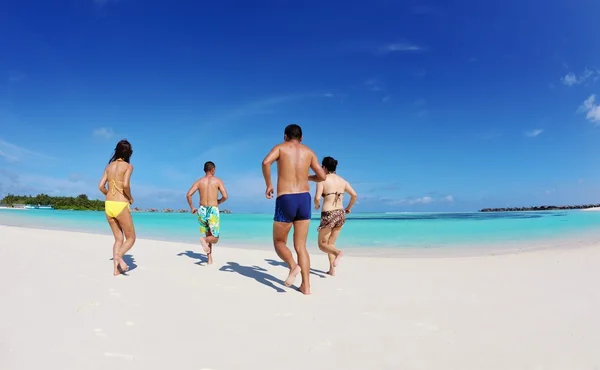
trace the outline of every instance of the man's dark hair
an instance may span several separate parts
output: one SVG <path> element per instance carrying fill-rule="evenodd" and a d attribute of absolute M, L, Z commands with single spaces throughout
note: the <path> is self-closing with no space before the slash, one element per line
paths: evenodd
<path fill-rule="evenodd" d="M 300 126 L 296 124 L 290 124 L 285 128 L 284 133 L 287 137 L 288 140 L 298 140 L 302 139 L 302 130 Z"/>
<path fill-rule="evenodd" d="M 204 165 L 204 172 L 207 173 L 214 169 L 215 168 L 215 164 L 211 161 L 207 161 Z"/>

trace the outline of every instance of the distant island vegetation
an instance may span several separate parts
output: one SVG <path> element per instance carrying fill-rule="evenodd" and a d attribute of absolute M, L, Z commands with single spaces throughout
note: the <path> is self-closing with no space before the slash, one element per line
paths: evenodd
<path fill-rule="evenodd" d="M 497 208 L 485 208 L 480 210 L 479 212 L 510 212 L 533 211 L 538 211 L 561 210 L 566 210 L 585 209 L 596 208 L 600 207 L 600 204 L 589 204 L 585 205 L 578 205 L 556 206 L 552 205 L 524 207 Z"/>
<path fill-rule="evenodd" d="M 50 196 L 46 194 L 39 194 L 35 196 L 27 195 L 17 195 L 9 194 L 0 200 L 0 206 L 19 208 L 23 208 L 26 206 L 50 206 L 54 209 L 59 210 L 77 210 L 100 211 L 104 211 L 105 207 L 103 200 L 90 200 L 86 194 L 81 194 L 76 197 L 68 197 L 64 196 L 56 197 Z M 170 208 L 166 208 L 161 211 L 155 208 L 143 209 L 136 207 L 132 207 L 132 212 L 152 212 L 175 213 L 189 213 L 189 210 L 185 209 L 174 210 Z M 224 209 L 219 212 L 226 215 L 232 213 L 229 209 Z"/>
<path fill-rule="evenodd" d="M 86 210 L 99 211 L 104 210 L 104 201 L 98 200 L 90 200 L 87 195 L 81 194 L 76 197 L 65 197 L 67 196 L 55 197 L 44 194 L 39 194 L 35 196 L 28 195 L 30 196 L 7 194 L 0 202 L 0 203 L 10 207 L 18 207 L 26 205 L 33 205 L 50 206 L 55 209 L 60 210 Z"/>

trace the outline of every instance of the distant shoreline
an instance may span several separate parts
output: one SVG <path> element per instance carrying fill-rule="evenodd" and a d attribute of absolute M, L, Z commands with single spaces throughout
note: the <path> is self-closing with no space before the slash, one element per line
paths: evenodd
<path fill-rule="evenodd" d="M 600 210 L 600 204 L 589 204 L 587 205 L 579 205 L 557 206 L 544 206 L 522 207 L 498 208 L 484 208 L 478 211 L 481 212 L 513 212 L 536 211 L 541 211 L 564 210 L 587 210 L 591 211 L 596 210 Z"/>

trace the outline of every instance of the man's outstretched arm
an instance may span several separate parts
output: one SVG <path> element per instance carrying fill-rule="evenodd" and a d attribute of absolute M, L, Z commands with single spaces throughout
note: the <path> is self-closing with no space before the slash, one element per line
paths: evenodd
<path fill-rule="evenodd" d="M 190 208 L 190 211 L 194 212 L 195 207 L 194 209 L 192 202 L 192 198 L 195 192 L 198 190 L 197 183 L 194 183 L 188 191 L 186 197 L 188 204 Z"/>
<path fill-rule="evenodd" d="M 326 179 L 326 174 L 324 170 L 318 160 L 317 156 L 313 153 L 310 166 L 313 171 L 316 175 L 310 175 L 308 179 L 309 181 L 318 182 L 325 181 Z"/>

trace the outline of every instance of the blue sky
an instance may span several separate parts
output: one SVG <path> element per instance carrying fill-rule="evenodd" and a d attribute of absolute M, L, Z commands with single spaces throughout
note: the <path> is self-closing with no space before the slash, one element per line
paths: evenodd
<path fill-rule="evenodd" d="M 376 0 L 335 2 L 225 1 L 211 4 L 194 1 L 88 0 L 33 1 L 3 3 L 0 25 L 0 197 L 9 192 L 101 196 L 95 187 L 118 139 L 128 138 L 134 147 L 132 190 L 138 207 L 185 207 L 185 193 L 208 159 L 214 161 L 231 194 L 227 207 L 239 212 L 271 212 L 275 202 L 264 199 L 260 162 L 271 147 L 282 140 L 284 126 L 296 122 L 304 128 L 305 141 L 320 157 L 331 155 L 339 160 L 339 173 L 351 182 L 360 195 L 355 211 L 467 211 L 489 206 L 513 206 L 543 204 L 600 203 L 600 175 L 597 170 L 600 111 L 600 40 L 597 36 L 598 1 L 575 2 L 526 0 L 494 3 L 466 0 L 440 2 Z"/>

